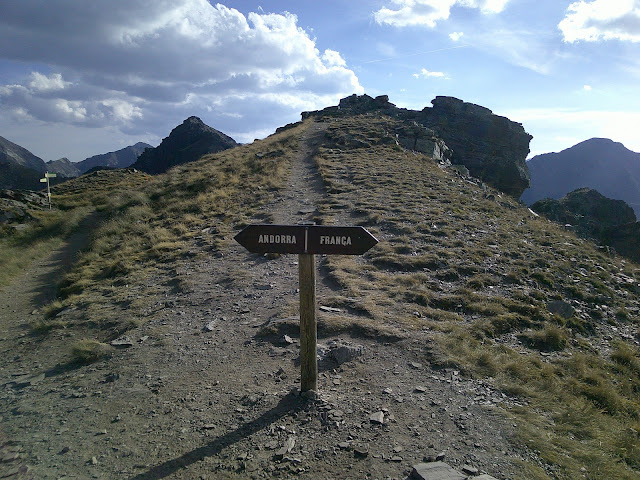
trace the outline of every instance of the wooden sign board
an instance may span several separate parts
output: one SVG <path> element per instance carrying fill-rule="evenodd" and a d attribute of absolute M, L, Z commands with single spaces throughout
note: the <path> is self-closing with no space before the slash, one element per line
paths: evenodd
<path fill-rule="evenodd" d="M 311 225 L 283 225 L 257 224 L 247 226 L 233 238 L 252 253 L 314 254 L 361 255 L 377 244 L 378 240 L 362 226 L 333 226 Z"/>
<path fill-rule="evenodd" d="M 299 254 L 300 328 L 301 392 L 317 391 L 317 338 L 315 254 L 350 255 L 361 255 L 378 243 L 377 239 L 361 226 L 284 225 L 254 224 L 246 227 L 235 236 L 235 240 L 252 253 L 268 253 Z"/>

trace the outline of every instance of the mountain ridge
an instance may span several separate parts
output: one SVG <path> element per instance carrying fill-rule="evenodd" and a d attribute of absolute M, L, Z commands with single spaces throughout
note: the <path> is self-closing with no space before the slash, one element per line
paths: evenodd
<path fill-rule="evenodd" d="M 594 189 L 609 198 L 623 200 L 633 208 L 637 217 L 640 217 L 640 154 L 627 149 L 622 143 L 603 138 L 591 138 L 562 151 L 538 155 L 527 161 L 531 177 L 531 187 L 523 192 L 521 200 L 529 205 L 546 197 L 557 199 L 576 189 L 584 187 Z"/>
<path fill-rule="evenodd" d="M 208 155 L 154 177 L 131 170 L 104 171 L 73 179 L 56 188 L 59 210 L 37 212 L 44 218 L 66 220 L 90 206 L 101 212 L 71 271 L 63 277 L 54 301 L 33 312 L 41 279 L 63 276 L 40 271 L 54 262 L 40 262 L 5 293 L 3 348 L 17 354 L 0 356 L 0 366 L 13 374 L 0 397 L 0 411 L 16 412 L 3 418 L 3 432 L 22 449 L 38 477 L 85 476 L 87 469 L 101 477 L 263 478 L 402 478 L 419 462 L 441 459 L 455 467 L 500 478 L 637 478 L 640 467 L 640 412 L 636 392 L 640 391 L 640 266 L 607 251 L 534 213 L 516 200 L 435 155 L 416 151 L 416 135 L 433 154 L 438 143 L 421 127 L 383 113 L 367 112 L 308 119 L 265 139 Z M 362 257 L 328 255 L 316 259 L 319 353 L 321 358 L 318 391 L 299 395 L 298 258 L 249 254 L 232 240 L 248 224 L 301 221 L 325 225 L 362 225 L 380 241 Z M 37 421 L 38 435 L 25 435 Z"/>

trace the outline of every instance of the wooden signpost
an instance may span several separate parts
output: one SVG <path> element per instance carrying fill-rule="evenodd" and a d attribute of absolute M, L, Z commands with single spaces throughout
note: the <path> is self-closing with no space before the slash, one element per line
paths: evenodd
<path fill-rule="evenodd" d="M 49 204 L 49 209 L 51 209 L 51 196 L 49 178 L 54 178 L 58 175 L 54 173 L 45 172 L 45 177 L 40 179 L 41 184 L 42 183 L 47 183 L 47 192 Z"/>
<path fill-rule="evenodd" d="M 377 239 L 361 226 L 326 226 L 310 224 L 284 225 L 259 224 L 247 226 L 233 238 L 252 253 L 266 253 L 299 254 L 300 316 L 301 391 L 317 390 L 317 329 L 316 306 L 316 279 L 315 254 L 361 255 L 378 243 Z"/>

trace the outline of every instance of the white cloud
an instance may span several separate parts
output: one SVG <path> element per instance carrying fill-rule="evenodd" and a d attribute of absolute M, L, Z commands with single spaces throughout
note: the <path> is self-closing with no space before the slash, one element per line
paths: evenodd
<path fill-rule="evenodd" d="M 591 91 L 592 89 L 593 88 L 589 85 L 584 85 L 583 88 L 584 91 Z"/>
<path fill-rule="evenodd" d="M 498 55 L 504 60 L 510 63 L 533 71 L 542 74 L 548 74 L 556 63 L 566 60 L 566 56 L 555 49 L 549 38 L 545 34 L 535 30 L 515 29 L 505 27 L 483 32 L 475 32 L 473 36 L 474 47 L 493 55 Z"/>
<path fill-rule="evenodd" d="M 223 131 L 246 132 L 273 130 L 284 123 L 299 119 L 298 103 L 291 98 L 303 98 L 306 109 L 322 108 L 349 94 L 365 92 L 340 52 L 332 50 L 319 51 L 313 38 L 299 26 L 297 17 L 291 13 L 275 14 L 251 13 L 246 15 L 220 4 L 211 5 L 207 0 L 130 0 L 126 2 L 71 0 L 22 0 L 11 4 L 0 2 L 0 58 L 34 65 L 32 75 L 10 85 L 0 85 L 0 128 L 20 111 L 22 120 L 57 122 L 95 128 L 115 127 L 127 132 L 162 136 L 189 115 L 198 115 L 208 124 Z M 63 24 L 68 27 L 63 34 L 58 27 Z"/>
<path fill-rule="evenodd" d="M 333 50 L 327 49 L 322 56 L 322 60 L 327 67 L 346 67 L 346 61 L 342 57 L 339 52 Z"/>
<path fill-rule="evenodd" d="M 384 6 L 373 14 L 377 23 L 382 24 L 386 24 L 397 27 L 418 26 L 425 26 L 430 28 L 434 28 L 438 21 L 448 19 L 450 15 L 451 9 L 455 4 L 464 7 L 478 9 L 484 14 L 491 14 L 500 13 L 505 7 L 509 0 L 391 0 L 395 7 L 391 8 Z"/>
<path fill-rule="evenodd" d="M 483 14 L 493 14 L 502 12 L 509 0 L 459 0 L 456 2 L 463 6 L 473 8 L 479 8 Z"/>
<path fill-rule="evenodd" d="M 377 23 L 382 24 L 386 24 L 398 27 L 415 26 L 426 26 L 432 28 L 436 26 L 437 21 L 449 18 L 450 8 L 454 5 L 456 0 L 393 0 L 393 4 L 397 5 L 397 9 L 392 9 L 384 7 L 374 13 L 374 17 Z"/>
<path fill-rule="evenodd" d="M 68 85 L 70 85 L 70 82 L 66 82 L 62 79 L 62 75 L 59 73 L 54 73 L 49 76 L 44 75 L 38 72 L 32 72 L 31 77 L 32 79 L 29 85 L 33 90 L 38 91 L 42 91 L 59 90 L 63 89 Z"/>
<path fill-rule="evenodd" d="M 450 39 L 454 41 L 455 42 L 459 41 L 464 34 L 463 32 L 453 32 L 449 34 Z"/>
<path fill-rule="evenodd" d="M 419 73 L 412 74 L 416 78 L 424 77 L 422 78 L 443 78 L 448 79 L 448 78 L 445 73 L 437 71 L 430 71 L 424 68 L 423 67 Z"/>
<path fill-rule="evenodd" d="M 565 17 L 558 25 L 562 33 L 565 42 L 573 43 L 579 41 L 617 40 L 635 42 L 640 42 L 640 0 L 596 0 L 589 2 L 581 0 L 570 4 Z"/>

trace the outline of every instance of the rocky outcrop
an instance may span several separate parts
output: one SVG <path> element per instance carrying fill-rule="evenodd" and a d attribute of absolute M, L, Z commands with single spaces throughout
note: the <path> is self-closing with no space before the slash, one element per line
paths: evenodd
<path fill-rule="evenodd" d="M 536 212 L 543 215 L 553 221 L 566 225 L 572 226 L 578 233 L 600 239 L 604 230 L 616 226 L 635 222 L 636 218 L 633 209 L 621 200 L 613 200 L 604 196 L 595 190 L 584 188 L 573 191 L 559 200 L 545 199 L 533 204 L 531 208 Z"/>
<path fill-rule="evenodd" d="M 636 261 L 640 261 L 640 222 L 636 222 L 636 217 L 633 209 L 622 200 L 614 200 L 606 197 L 595 190 L 584 188 L 573 191 L 559 200 L 551 199 L 540 200 L 531 206 L 533 210 L 549 219 L 574 229 L 581 236 L 593 239 L 601 244 L 613 247 L 617 252 Z"/>
<path fill-rule="evenodd" d="M 450 162 L 452 157 L 453 153 L 442 138 L 438 137 L 433 129 L 427 128 L 415 121 L 407 122 L 394 132 L 397 144 L 409 150 L 424 153 L 440 161 Z"/>
<path fill-rule="evenodd" d="M 519 198 L 524 190 L 529 187 L 530 178 L 526 160 L 529 150 L 529 142 L 533 137 L 526 132 L 521 124 L 513 122 L 505 117 L 495 115 L 489 109 L 454 98 L 437 96 L 432 102 L 434 108 L 426 108 L 422 111 L 425 124 L 434 129 L 437 133 L 453 151 L 452 163 L 466 166 L 471 175 L 480 179 L 515 198 Z"/>
<path fill-rule="evenodd" d="M 168 137 L 164 138 L 159 147 L 146 149 L 131 167 L 153 174 L 165 173 L 171 167 L 196 160 L 206 154 L 219 152 L 238 145 L 233 139 L 203 123 L 198 117 L 193 116 L 188 118 L 180 125 L 173 129 Z"/>
<path fill-rule="evenodd" d="M 525 160 L 529 152 L 529 143 L 532 138 L 520 124 L 503 117 L 495 115 L 489 109 L 451 97 L 438 96 L 432 102 L 433 106 L 417 111 L 400 108 L 389 102 L 388 96 L 384 95 L 373 98 L 367 95 L 353 95 L 340 100 L 339 105 L 312 112 L 303 112 L 302 118 L 332 116 L 372 114 L 387 115 L 407 121 L 407 130 L 422 131 L 420 135 L 399 135 L 398 143 L 406 148 L 440 156 L 443 159 L 450 159 L 451 163 L 466 166 L 470 174 L 517 199 L 529 185 L 529 171 Z"/>
<path fill-rule="evenodd" d="M 0 225 L 18 226 L 36 220 L 29 212 L 31 210 L 41 210 L 48 206 L 48 198 L 45 192 L 36 192 L 21 190 L 0 190 Z"/>

